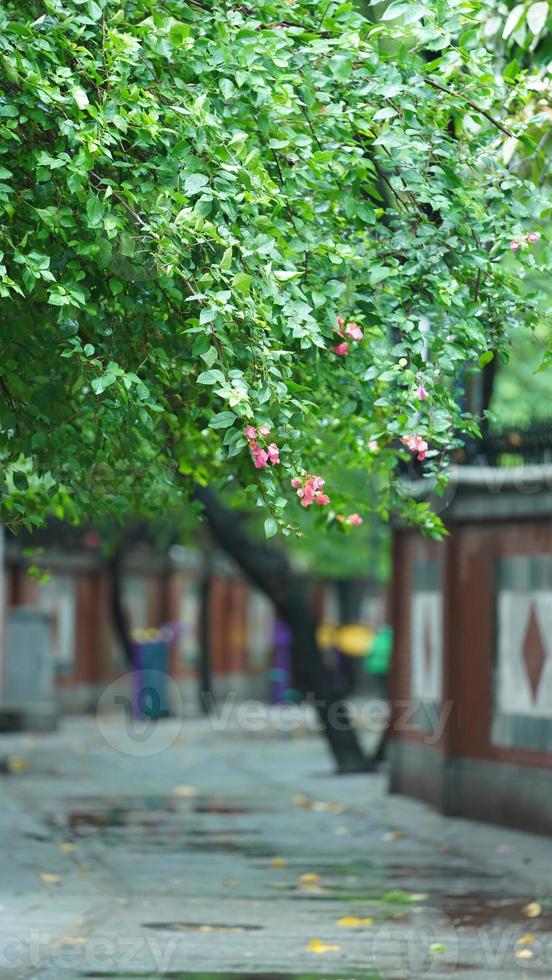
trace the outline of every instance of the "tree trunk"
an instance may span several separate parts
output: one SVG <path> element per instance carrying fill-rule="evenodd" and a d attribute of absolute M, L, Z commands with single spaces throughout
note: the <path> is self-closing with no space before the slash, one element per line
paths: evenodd
<path fill-rule="evenodd" d="M 122 600 L 121 568 L 124 552 L 124 547 L 120 542 L 109 562 L 108 568 L 110 583 L 111 616 L 116 635 L 122 647 L 126 662 L 132 667 L 134 662 L 132 642 L 128 623 Z"/>
<path fill-rule="evenodd" d="M 199 592 L 200 608 L 199 616 L 198 639 L 199 646 L 198 677 L 199 688 L 198 695 L 200 711 L 205 715 L 210 715 L 214 700 L 212 684 L 211 662 L 210 604 L 212 589 L 212 565 L 208 545 L 203 550 L 203 566 Z"/>
<path fill-rule="evenodd" d="M 265 593 L 273 603 L 278 613 L 292 631 L 292 654 L 296 675 L 301 678 L 304 694 L 311 697 L 339 773 L 366 772 L 374 767 L 363 753 L 345 703 L 336 696 L 316 638 L 316 622 L 303 579 L 294 572 L 289 561 L 283 553 L 251 539 L 245 532 L 235 514 L 222 505 L 210 488 L 196 486 L 195 497 L 203 506 L 212 534 L 221 547 L 230 555 L 255 586 Z"/>
<path fill-rule="evenodd" d="M 333 582 L 337 601 L 340 626 L 359 624 L 360 614 L 365 585 L 357 579 L 351 580 L 339 579 Z M 359 669 L 362 663 L 361 659 L 355 656 L 339 653 L 339 660 L 341 679 L 340 689 L 343 697 L 350 697 L 358 687 Z"/>

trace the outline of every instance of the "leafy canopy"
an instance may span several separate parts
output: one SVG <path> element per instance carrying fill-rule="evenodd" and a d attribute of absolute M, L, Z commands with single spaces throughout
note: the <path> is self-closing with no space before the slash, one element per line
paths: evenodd
<path fill-rule="evenodd" d="M 506 350 L 509 328 L 536 323 L 539 307 L 524 279 L 524 269 L 543 262 L 545 243 L 526 244 L 526 234 L 541 230 L 551 204 L 526 176 L 519 178 L 504 163 L 505 146 L 518 146 L 528 156 L 539 152 L 530 133 L 540 106 L 530 110 L 522 69 L 509 63 L 499 75 L 483 30 L 486 4 L 468 0 L 392 3 L 372 22 L 347 1 L 259 0 L 252 6 L 215 0 L 120 0 L 5 0 L 0 10 L 0 383 L 1 518 L 9 524 L 40 522 L 49 511 L 75 519 L 136 511 L 156 513 L 202 482 L 236 477 L 247 499 L 267 506 L 266 533 L 291 529 L 298 503 L 289 478 L 324 473 L 330 452 L 334 468 L 361 470 L 376 488 L 371 504 L 385 517 L 394 507 L 431 529 L 430 512 L 402 496 L 394 475 L 398 456 L 411 457 L 401 438 L 415 436 L 429 445 L 428 469 L 442 469 L 442 457 L 462 432 L 475 428 L 461 401 L 462 373 Z M 255 469 L 242 429 L 268 424 L 281 461 Z M 327 486 L 331 504 L 313 508 L 320 522 L 359 508 Z M 333 352 L 345 340 L 335 332 L 337 316 L 361 325 L 363 340 L 349 341 L 346 355 Z M 525 242 L 516 253 L 508 249 L 512 238 Z"/>

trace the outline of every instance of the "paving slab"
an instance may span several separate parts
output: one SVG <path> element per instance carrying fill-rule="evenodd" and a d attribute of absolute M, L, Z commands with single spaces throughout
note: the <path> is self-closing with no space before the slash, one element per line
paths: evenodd
<path fill-rule="evenodd" d="M 165 977 L 212 980 L 218 977 L 275 977 L 380 978 L 497 978 L 552 977 L 552 843 L 544 838 L 439 815 L 421 803 L 388 793 L 385 773 L 335 777 L 324 743 L 303 724 L 281 731 L 275 723 L 247 731 L 234 715 L 222 726 L 206 719 L 166 720 L 137 731 L 119 716 L 65 719 L 57 733 L 0 735 L 0 758 L 20 759 L 0 777 L 3 805 L 1 809 L 0 977 L 4 980 L 78 980 L 85 977 Z"/>

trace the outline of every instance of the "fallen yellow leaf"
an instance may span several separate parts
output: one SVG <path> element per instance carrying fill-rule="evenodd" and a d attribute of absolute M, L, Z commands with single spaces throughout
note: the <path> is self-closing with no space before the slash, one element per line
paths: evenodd
<path fill-rule="evenodd" d="M 339 951 L 341 947 L 337 944 L 327 944 L 316 938 L 312 938 L 309 942 L 306 948 L 306 951 L 319 954 L 322 953 Z"/>
<path fill-rule="evenodd" d="M 78 851 L 77 845 L 71 842 L 63 842 L 58 845 L 58 850 L 63 853 L 72 853 Z"/>
<path fill-rule="evenodd" d="M 312 884 L 320 882 L 320 876 L 315 873 L 305 873 L 299 877 L 299 882 L 302 884 Z"/>
<path fill-rule="evenodd" d="M 535 942 L 535 936 L 531 934 L 526 934 L 518 939 L 516 944 L 518 945 L 531 944 Z"/>
<path fill-rule="evenodd" d="M 324 801 L 315 801 L 312 805 L 312 809 L 319 811 L 331 812 L 338 813 L 342 813 L 345 809 L 345 805 Z"/>
<path fill-rule="evenodd" d="M 531 902 L 526 905 L 522 910 L 524 915 L 530 918 L 535 918 L 541 915 L 542 911 L 541 905 L 537 902 Z"/>
<path fill-rule="evenodd" d="M 41 873 L 40 877 L 45 883 L 54 884 L 60 883 L 62 880 L 61 876 L 56 874 L 46 873 Z"/>
<path fill-rule="evenodd" d="M 287 866 L 287 862 L 284 858 L 280 857 L 274 857 L 271 862 L 271 866 L 274 868 L 283 868 Z"/>
<path fill-rule="evenodd" d="M 337 925 L 343 927 L 349 927 L 353 928 L 365 926 L 370 926 L 374 924 L 373 918 L 367 917 L 362 918 L 356 916 L 346 915 L 337 920 Z"/>
<path fill-rule="evenodd" d="M 24 757 L 16 755 L 7 756 L 6 765 L 8 771 L 13 774 L 25 772 L 29 769 L 27 760 Z"/>
<path fill-rule="evenodd" d="M 519 959 L 527 960 L 532 959 L 534 955 L 533 951 L 527 948 L 526 948 L 515 951 L 515 957 Z"/>
<path fill-rule="evenodd" d="M 414 902 L 424 901 L 427 900 L 428 896 L 426 893 L 414 893 L 410 894 L 410 900 Z"/>
<path fill-rule="evenodd" d="M 297 806 L 306 809 L 311 809 L 314 803 L 305 796 L 301 794 L 295 794 L 292 798 L 292 802 Z"/>

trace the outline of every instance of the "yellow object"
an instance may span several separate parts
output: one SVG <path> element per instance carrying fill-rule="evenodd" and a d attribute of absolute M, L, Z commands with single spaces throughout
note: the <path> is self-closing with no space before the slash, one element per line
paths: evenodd
<path fill-rule="evenodd" d="M 283 868 L 287 866 L 287 861 L 281 857 L 274 857 L 271 862 L 271 866 L 274 868 Z"/>
<path fill-rule="evenodd" d="M 309 952 L 320 954 L 320 953 L 340 951 L 340 946 L 337 944 L 327 944 L 316 938 L 312 938 L 305 949 Z"/>
<path fill-rule="evenodd" d="M 26 772 L 28 769 L 28 761 L 22 756 L 13 755 L 7 757 L 6 764 L 8 771 L 12 774 Z"/>
<path fill-rule="evenodd" d="M 62 877 L 56 874 L 45 873 L 41 873 L 40 877 L 45 883 L 52 884 L 56 884 L 62 882 Z"/>
<path fill-rule="evenodd" d="M 329 623 L 321 623 L 317 630 L 317 641 L 322 648 L 336 647 L 344 655 L 361 657 L 365 656 L 369 647 L 375 636 L 375 632 L 370 626 L 359 624 L 353 624 L 341 626 Z"/>
<path fill-rule="evenodd" d="M 535 936 L 531 934 L 526 934 L 516 941 L 516 945 L 527 945 L 531 944 L 535 942 Z"/>
<path fill-rule="evenodd" d="M 531 902 L 526 905 L 522 910 L 525 915 L 530 918 L 535 918 L 541 915 L 542 911 L 541 905 L 537 902 Z"/>
<path fill-rule="evenodd" d="M 373 918 L 369 917 L 360 918 L 356 916 L 346 915 L 337 920 L 337 926 L 356 928 L 364 926 L 372 926 L 374 922 Z"/>
<path fill-rule="evenodd" d="M 315 873 L 307 873 L 299 876 L 299 882 L 303 884 L 312 884 L 320 882 L 320 876 Z"/>

